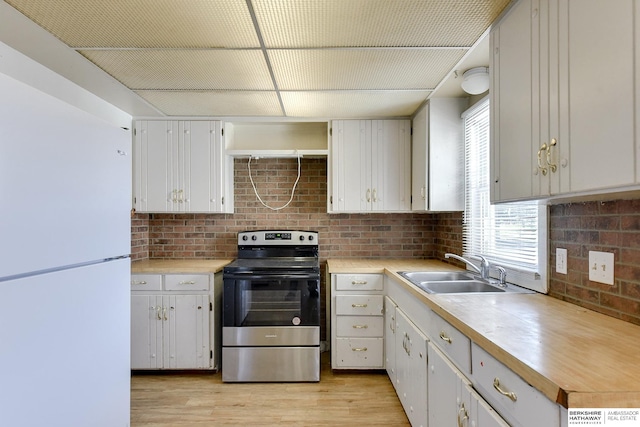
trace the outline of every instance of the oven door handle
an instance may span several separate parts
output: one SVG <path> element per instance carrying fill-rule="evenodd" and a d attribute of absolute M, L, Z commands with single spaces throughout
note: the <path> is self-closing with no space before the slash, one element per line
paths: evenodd
<path fill-rule="evenodd" d="M 294 273 L 288 274 L 258 274 L 250 272 L 244 272 L 242 273 L 224 274 L 224 279 L 263 280 L 298 279 L 319 279 L 319 274 L 304 274 L 306 273 L 298 274 Z"/>

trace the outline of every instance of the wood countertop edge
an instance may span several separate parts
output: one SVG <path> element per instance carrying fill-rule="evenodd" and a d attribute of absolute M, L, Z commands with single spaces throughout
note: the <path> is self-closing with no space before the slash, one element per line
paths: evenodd
<path fill-rule="evenodd" d="M 204 274 L 221 272 L 225 266 L 233 261 L 232 259 L 199 259 L 195 260 L 183 259 L 148 259 L 144 260 L 131 261 L 131 274 Z"/>
<path fill-rule="evenodd" d="M 640 391 L 629 391 L 625 390 L 615 391 L 575 390 L 566 389 L 527 364 L 487 337 L 482 333 L 466 323 L 450 312 L 446 307 L 446 295 L 431 295 L 416 287 L 396 272 L 404 269 L 410 270 L 403 261 L 390 260 L 385 264 L 383 260 L 375 262 L 364 260 L 360 263 L 355 260 L 336 260 L 327 262 L 327 273 L 353 273 L 362 274 L 371 273 L 384 274 L 392 278 L 422 302 L 468 337 L 474 342 L 542 393 L 548 398 L 566 408 L 638 408 L 640 400 Z M 415 268 L 425 269 L 424 267 L 452 270 L 461 270 L 453 266 L 437 260 L 415 260 L 423 262 L 415 264 Z M 551 298 L 540 294 L 520 294 L 517 298 Z"/>

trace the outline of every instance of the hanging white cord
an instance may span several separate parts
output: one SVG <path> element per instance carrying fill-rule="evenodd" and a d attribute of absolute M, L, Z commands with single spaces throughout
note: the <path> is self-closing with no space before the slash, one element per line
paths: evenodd
<path fill-rule="evenodd" d="M 249 156 L 248 163 L 248 170 L 250 181 L 257 198 L 263 206 L 271 210 L 276 211 L 286 208 L 292 201 L 294 196 L 295 190 L 301 175 L 301 157 L 298 152 L 297 158 L 298 162 L 297 171 L 298 175 L 291 191 L 291 196 L 288 202 L 284 205 L 280 207 L 272 207 L 266 204 L 259 195 L 252 177 L 251 168 L 251 164 L 252 156 Z"/>

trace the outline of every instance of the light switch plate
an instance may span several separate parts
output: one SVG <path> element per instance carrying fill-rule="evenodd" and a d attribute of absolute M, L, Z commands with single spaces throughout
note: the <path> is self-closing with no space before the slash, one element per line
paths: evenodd
<path fill-rule="evenodd" d="M 614 285 L 614 254 L 607 252 L 589 251 L 589 280 L 610 285 Z"/>
<path fill-rule="evenodd" d="M 560 274 L 567 274 L 567 249 L 561 248 L 557 248 L 556 251 L 556 272 Z"/>

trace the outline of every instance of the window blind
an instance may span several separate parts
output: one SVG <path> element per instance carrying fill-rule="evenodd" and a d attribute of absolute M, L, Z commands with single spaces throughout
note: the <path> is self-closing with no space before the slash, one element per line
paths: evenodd
<path fill-rule="evenodd" d="M 465 178 L 466 184 L 465 211 L 463 219 L 463 252 L 465 256 L 481 254 L 494 263 L 517 270 L 535 272 L 539 272 L 539 205 L 535 202 L 524 202 L 490 205 L 490 169 L 489 128 L 490 124 L 489 99 L 477 103 L 464 117 L 465 134 Z"/>

